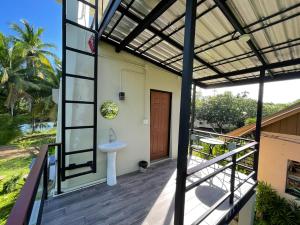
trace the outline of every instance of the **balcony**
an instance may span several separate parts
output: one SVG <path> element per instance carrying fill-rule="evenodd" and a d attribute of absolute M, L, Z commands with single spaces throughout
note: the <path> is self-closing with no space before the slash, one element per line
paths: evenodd
<path fill-rule="evenodd" d="M 34 166 L 15 206 L 8 221 L 8 225 L 26 224 L 30 221 L 34 220 L 42 224 L 52 225 L 84 224 L 148 224 L 163 225 L 174 224 L 174 211 L 176 184 L 176 171 L 177 161 L 169 159 L 152 165 L 145 173 L 136 172 L 118 177 L 118 185 L 111 187 L 103 183 L 69 193 L 60 195 L 47 199 L 47 182 L 46 175 L 48 170 L 47 157 L 48 147 L 44 146 Z M 199 140 L 204 137 L 217 139 L 225 143 L 225 153 L 217 156 L 199 152 L 188 156 L 188 163 L 185 200 L 184 224 L 203 224 L 208 225 L 223 224 L 230 221 L 253 195 L 256 184 L 255 173 L 249 163 L 253 165 L 253 156 L 257 143 L 247 139 L 239 139 L 223 135 L 194 130 L 190 132 L 194 135 L 193 145 L 200 144 Z M 230 143 L 234 143 L 238 147 L 234 149 L 227 149 Z M 60 152 L 60 145 L 57 145 Z"/>

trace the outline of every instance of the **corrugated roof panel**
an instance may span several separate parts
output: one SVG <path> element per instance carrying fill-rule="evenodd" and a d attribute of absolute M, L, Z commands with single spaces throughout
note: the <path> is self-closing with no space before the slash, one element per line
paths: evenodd
<path fill-rule="evenodd" d="M 259 73 L 255 72 L 257 73 L 249 73 L 235 76 L 231 76 L 230 79 L 235 80 L 243 80 L 248 78 L 252 78 L 259 77 Z"/>
<path fill-rule="evenodd" d="M 216 75 L 216 73 L 209 69 L 203 69 L 205 70 L 198 71 L 193 73 L 193 77 L 195 78 L 206 77 Z"/>
<path fill-rule="evenodd" d="M 122 20 L 119 23 L 112 33 L 112 37 L 113 36 L 117 37 L 122 40 L 137 26 L 137 23 L 136 23 L 127 17 L 125 15 Z"/>
<path fill-rule="evenodd" d="M 163 41 L 161 42 L 153 48 L 157 48 L 158 47 L 169 53 L 169 57 L 172 57 L 170 56 L 175 55 L 181 53 L 182 51 L 175 47 L 171 45 L 167 42 L 165 41 Z"/>
<path fill-rule="evenodd" d="M 275 73 L 289 72 L 291 71 L 298 70 L 300 69 L 300 65 L 293 65 L 295 66 L 282 67 L 271 70 Z"/>
<path fill-rule="evenodd" d="M 121 14 L 120 12 L 116 12 L 113 16 L 110 22 L 106 28 L 104 32 L 106 33 L 106 34 L 110 32 L 112 28 L 116 23 L 119 18 L 120 18 Z"/>
<path fill-rule="evenodd" d="M 161 29 L 165 28 L 165 27 L 179 16 L 185 12 L 185 4 L 181 1 L 179 1 L 177 0 L 173 5 L 158 18 L 155 22 L 155 24 L 158 24 L 160 28 Z M 182 24 L 183 24 L 182 20 L 181 23 Z"/>
<path fill-rule="evenodd" d="M 146 29 L 147 30 L 145 30 L 132 41 L 131 44 L 135 46 L 136 48 L 142 44 L 150 37 L 154 35 L 152 32 Z"/>
<path fill-rule="evenodd" d="M 152 10 L 160 1 L 156 0 L 135 0 L 133 4 L 132 5 L 129 10 L 133 13 L 141 18 L 143 18 L 151 12 Z M 127 4 L 126 5 L 131 1 L 127 0 L 126 0 Z"/>
<path fill-rule="evenodd" d="M 216 79 L 212 81 L 212 80 L 205 81 L 202 83 L 207 84 L 216 84 L 228 82 L 228 80 L 224 78 L 218 78 L 220 79 Z"/>
<path fill-rule="evenodd" d="M 226 3 L 232 11 L 246 31 L 251 33 L 251 38 L 259 52 L 263 53 L 266 63 L 273 63 L 298 58 L 300 58 L 300 0 L 227 0 Z M 236 32 L 231 24 L 219 8 L 215 6 L 214 0 L 205 0 L 197 9 L 197 16 L 202 15 L 196 22 L 195 47 L 195 51 L 198 56 L 219 70 L 223 73 L 250 68 L 261 65 L 261 63 L 250 48 L 246 42 L 239 38 L 240 34 Z M 174 4 L 154 21 L 151 26 L 158 30 L 158 34 L 154 34 L 148 30 L 144 31 L 135 38 L 127 47 L 134 50 L 139 47 L 138 52 L 142 52 L 151 47 L 153 47 L 143 54 L 165 65 L 180 71 L 182 70 L 182 51 L 161 39 L 159 32 L 162 29 L 167 28 L 161 32 L 165 35 L 175 33 L 169 37 L 182 46 L 184 45 L 184 29 L 180 29 L 184 24 L 184 18 L 176 19 L 183 15 L 185 10 L 185 0 L 177 0 Z M 143 20 L 161 0 L 135 0 L 129 11 Z M 120 42 L 136 27 L 137 23 L 125 16 L 111 34 L 110 39 Z M 202 77 L 216 74 L 210 69 L 208 69 L 195 60 L 194 65 L 194 77 Z M 108 34 L 120 16 L 118 11 L 113 17 L 105 31 L 104 35 Z M 280 68 L 272 70 L 273 74 L 294 70 L 300 70 L 299 66 L 291 66 L 291 68 Z M 239 77 L 233 77 L 233 79 L 244 79 L 253 77 L 253 74 L 244 74 Z M 120 6 L 124 9 L 132 0 L 123 0 Z M 208 83 L 229 82 L 226 79 L 214 80 Z M 280 15 L 272 16 L 283 10 L 287 11 Z"/>
<path fill-rule="evenodd" d="M 183 46 L 184 44 L 184 29 L 182 29 L 172 35 L 169 37 L 171 38 Z"/>

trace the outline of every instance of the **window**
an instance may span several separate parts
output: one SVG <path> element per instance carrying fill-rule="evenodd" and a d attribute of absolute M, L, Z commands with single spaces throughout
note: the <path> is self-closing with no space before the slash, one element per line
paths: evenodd
<path fill-rule="evenodd" d="M 289 160 L 288 159 L 287 174 L 286 189 L 286 193 L 288 193 L 294 196 L 299 197 L 300 197 L 300 162 Z"/>

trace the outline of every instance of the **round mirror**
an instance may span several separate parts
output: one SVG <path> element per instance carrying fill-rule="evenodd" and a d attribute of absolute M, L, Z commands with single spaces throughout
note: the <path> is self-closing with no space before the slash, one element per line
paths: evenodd
<path fill-rule="evenodd" d="M 110 120 L 115 118 L 118 114 L 119 110 L 118 105 L 112 101 L 107 101 L 103 102 L 103 103 L 100 108 L 100 112 L 103 117 L 107 119 L 111 119 Z"/>

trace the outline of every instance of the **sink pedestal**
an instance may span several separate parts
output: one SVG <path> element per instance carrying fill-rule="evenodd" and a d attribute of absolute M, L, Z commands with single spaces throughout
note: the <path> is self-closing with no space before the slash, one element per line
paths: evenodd
<path fill-rule="evenodd" d="M 107 155 L 107 184 L 110 186 L 116 185 L 117 184 L 116 175 L 116 152 L 108 152 Z"/>
<path fill-rule="evenodd" d="M 117 184 L 116 175 L 116 156 L 117 152 L 123 149 L 127 146 L 127 143 L 120 141 L 113 141 L 115 142 L 111 142 L 104 144 L 99 145 L 99 148 L 101 152 L 107 153 L 107 184 L 110 186 L 116 185 Z"/>

